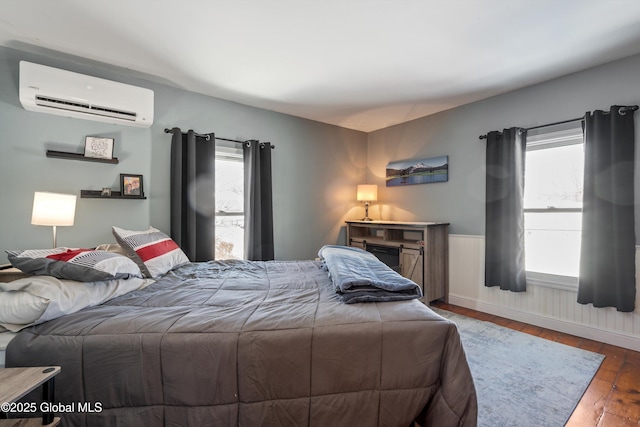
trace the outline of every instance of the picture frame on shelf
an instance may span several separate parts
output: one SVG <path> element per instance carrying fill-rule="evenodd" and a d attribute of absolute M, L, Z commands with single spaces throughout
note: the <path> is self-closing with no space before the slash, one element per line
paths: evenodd
<path fill-rule="evenodd" d="M 120 174 L 121 194 L 124 197 L 144 197 L 143 184 L 143 175 L 133 174 Z"/>
<path fill-rule="evenodd" d="M 101 196 L 110 197 L 112 194 L 111 188 L 107 187 L 103 187 L 101 191 Z"/>
<path fill-rule="evenodd" d="M 105 159 L 113 159 L 113 155 L 115 139 L 111 138 L 99 137 L 85 136 L 85 144 L 84 157 L 98 158 Z"/>

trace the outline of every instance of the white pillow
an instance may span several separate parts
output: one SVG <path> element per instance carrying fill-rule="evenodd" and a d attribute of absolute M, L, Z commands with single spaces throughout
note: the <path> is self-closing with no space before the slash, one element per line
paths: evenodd
<path fill-rule="evenodd" d="M 0 323 L 21 324 L 29 324 L 34 322 L 42 316 L 49 304 L 49 299 L 33 295 L 25 291 L 0 291 Z"/>
<path fill-rule="evenodd" d="M 61 280 L 51 276 L 42 275 L 17 280 L 5 283 L 0 283 L 1 299 L 5 299 L 4 294 L 18 292 L 30 294 L 34 299 L 29 300 L 28 296 L 22 295 L 18 297 L 12 295 L 5 301 L 14 301 L 18 298 L 37 303 L 20 307 L 20 314 L 0 322 L 0 326 L 12 331 L 16 332 L 29 326 L 51 320 L 64 315 L 74 313 L 84 308 L 97 305 L 132 291 L 143 288 L 151 284 L 155 280 L 138 278 L 119 279 L 91 282 L 81 282 L 69 280 Z M 36 319 L 32 319 L 38 306 L 36 298 L 40 298 L 47 302 L 45 308 Z M 20 320 L 20 322 L 11 322 L 7 320 Z"/>

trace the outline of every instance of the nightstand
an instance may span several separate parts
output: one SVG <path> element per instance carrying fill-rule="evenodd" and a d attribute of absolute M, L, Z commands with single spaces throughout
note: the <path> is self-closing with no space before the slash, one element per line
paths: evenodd
<path fill-rule="evenodd" d="M 11 267 L 11 268 L 0 269 L 0 282 L 8 282 L 19 279 L 30 277 L 31 275 L 23 272 L 16 268 Z"/>
<path fill-rule="evenodd" d="M 15 402 L 39 386 L 43 384 L 43 402 L 52 402 L 54 398 L 54 377 L 60 372 L 61 368 L 57 366 L 45 367 L 9 368 L 0 369 L 0 404 L 5 405 Z M 55 417 L 50 413 L 43 413 L 42 418 L 0 419 L 0 427 L 37 426 L 45 426 L 50 427 L 59 425 L 60 417 Z M 31 402 L 25 402 L 26 405 L 31 404 Z"/>

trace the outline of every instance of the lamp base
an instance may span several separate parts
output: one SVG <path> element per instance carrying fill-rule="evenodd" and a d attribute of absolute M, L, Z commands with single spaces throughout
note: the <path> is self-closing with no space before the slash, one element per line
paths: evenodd
<path fill-rule="evenodd" d="M 370 203 L 370 202 L 366 201 L 368 202 L 363 203 L 365 204 L 365 217 L 360 220 L 362 221 L 373 221 L 368 215 L 368 211 Z"/>

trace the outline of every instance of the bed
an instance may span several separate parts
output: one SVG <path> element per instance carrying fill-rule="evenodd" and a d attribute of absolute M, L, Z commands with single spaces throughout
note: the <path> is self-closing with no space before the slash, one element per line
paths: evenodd
<path fill-rule="evenodd" d="M 56 379 L 56 400 L 62 403 L 80 402 L 99 403 L 103 410 L 92 413 L 62 413 L 65 425 L 226 426 L 393 426 L 431 425 L 436 426 L 476 426 L 477 406 L 474 385 L 455 324 L 437 315 L 417 299 L 344 304 L 321 261 L 213 261 L 183 264 L 155 278 L 153 283 L 97 305 L 23 329 L 7 346 L 7 367 L 57 365 L 63 369 Z"/>

